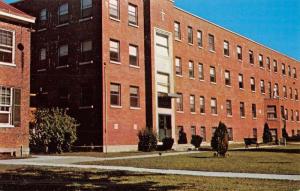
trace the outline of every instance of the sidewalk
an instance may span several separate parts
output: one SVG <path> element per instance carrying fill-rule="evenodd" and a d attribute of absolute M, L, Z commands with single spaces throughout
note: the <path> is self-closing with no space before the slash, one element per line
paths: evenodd
<path fill-rule="evenodd" d="M 211 177 L 217 177 L 240 178 L 260 179 L 279 180 L 285 180 L 300 181 L 300 175 L 291 175 L 269 174 L 247 173 L 216 172 L 197 171 L 183 170 L 179 170 L 157 169 L 139 168 L 131 167 L 111 166 L 89 165 L 78 165 L 72 163 L 86 162 L 97 161 L 126 159 L 141 158 L 158 157 L 158 154 L 150 154 L 152 155 L 135 156 L 108 158 L 82 157 L 56 156 L 35 156 L 36 158 L 25 159 L 13 160 L 4 160 L 0 161 L 0 165 L 23 165 L 30 166 L 53 167 L 71 168 L 86 169 L 111 170 L 112 171 L 125 171 L 143 173 L 167 174 L 174 175 L 202 176 Z M 182 153 L 168 153 L 162 155 L 164 156 L 169 156 L 181 154 L 191 154 L 194 152 L 186 152 Z M 199 151 L 196 152 L 199 153 Z"/>

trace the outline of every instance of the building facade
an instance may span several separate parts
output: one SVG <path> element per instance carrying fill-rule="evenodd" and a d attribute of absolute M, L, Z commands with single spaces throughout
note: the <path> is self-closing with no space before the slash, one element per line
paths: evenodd
<path fill-rule="evenodd" d="M 32 0 L 24 0 L 13 5 L 38 18 L 32 40 L 33 45 L 31 91 L 34 96 L 34 106 L 61 107 L 68 108 L 71 115 L 78 119 L 81 125 L 78 131 L 79 145 L 99 145 L 110 151 L 131 150 L 136 148 L 138 131 L 145 128 L 152 128 L 158 136 L 159 142 L 165 137 L 173 137 L 177 143 L 179 130 L 183 129 L 189 141 L 193 134 L 201 135 L 208 143 L 220 120 L 227 125 L 231 141 L 242 142 L 243 138 L 256 137 L 261 141 L 264 124 L 268 123 L 275 139 L 281 138 L 281 130 L 285 124 L 289 135 L 300 133 L 299 111 L 300 105 L 298 93 L 300 85 L 297 74 L 300 68 L 299 62 L 249 39 L 189 13 L 175 6 L 173 1 L 169 0 L 152 1 L 148 0 L 78 0 L 74 1 Z"/>
<path fill-rule="evenodd" d="M 35 20 L 34 18 L 15 8 L 0 1 L 0 154 L 10 154 L 16 156 L 25 156 L 29 154 L 29 97 L 29 90 L 30 84 L 29 80 L 30 74 L 30 32 L 31 34 L 30 26 Z"/>

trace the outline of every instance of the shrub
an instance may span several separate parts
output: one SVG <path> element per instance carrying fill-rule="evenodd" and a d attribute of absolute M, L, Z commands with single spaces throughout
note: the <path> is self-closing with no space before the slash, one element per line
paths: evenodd
<path fill-rule="evenodd" d="M 34 120 L 31 125 L 30 132 L 30 146 L 33 152 L 53 152 L 57 153 L 66 152 L 70 151 L 72 144 L 77 140 L 76 131 L 78 125 L 75 119 L 66 114 L 64 110 L 56 108 L 51 109 L 37 109 L 34 115 L 35 116 Z"/>
<path fill-rule="evenodd" d="M 187 144 L 187 137 L 185 132 L 184 131 L 183 127 L 182 127 L 179 132 L 179 135 L 178 144 Z"/>
<path fill-rule="evenodd" d="M 174 143 L 174 139 L 169 137 L 167 137 L 162 140 L 163 144 L 162 146 L 162 150 L 166 151 L 167 150 L 171 150 Z"/>
<path fill-rule="evenodd" d="M 229 139 L 227 128 L 225 124 L 221 122 L 220 122 L 218 127 L 215 132 L 212 138 L 211 143 L 212 150 L 216 151 L 218 155 L 218 156 L 222 156 L 224 157 L 228 149 L 228 145 Z"/>
<path fill-rule="evenodd" d="M 264 128 L 263 137 L 263 141 L 264 143 L 268 143 L 272 142 L 272 135 L 270 131 L 268 123 L 265 123 Z"/>
<path fill-rule="evenodd" d="M 148 152 L 154 151 L 156 149 L 157 145 L 157 140 L 156 136 L 153 132 L 152 130 L 145 129 L 140 131 L 139 130 L 138 137 L 139 138 L 138 149 L 139 151 Z"/>
<path fill-rule="evenodd" d="M 197 135 L 192 135 L 191 143 L 194 147 L 195 145 L 195 148 L 199 148 L 202 142 L 203 138 L 201 136 Z"/>

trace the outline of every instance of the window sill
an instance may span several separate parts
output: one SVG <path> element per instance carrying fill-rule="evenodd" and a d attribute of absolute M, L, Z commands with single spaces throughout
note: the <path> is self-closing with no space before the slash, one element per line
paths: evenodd
<path fill-rule="evenodd" d="M 89 109 L 93 109 L 95 107 L 92 105 L 90 106 L 80 106 L 79 109 L 82 110 Z"/>
<path fill-rule="evenodd" d="M 203 49 L 203 46 L 198 46 L 199 49 Z"/>
<path fill-rule="evenodd" d="M 91 17 L 87 17 L 79 19 L 79 23 L 91 20 L 93 19 L 93 16 L 89 16 Z"/>
<path fill-rule="evenodd" d="M 135 28 L 139 28 L 140 27 L 136 24 L 127 23 L 129 24 L 127 25 Z"/>
<path fill-rule="evenodd" d="M 238 59 L 238 61 L 242 63 L 244 61 L 242 59 Z"/>
<path fill-rule="evenodd" d="M 47 28 L 41 28 L 43 29 L 38 29 L 37 32 L 42 32 L 47 30 Z"/>
<path fill-rule="evenodd" d="M 114 109 L 122 109 L 124 107 L 120 106 L 112 105 L 110 107 Z"/>
<path fill-rule="evenodd" d="M 252 93 L 256 93 L 256 91 L 251 90 Z"/>
<path fill-rule="evenodd" d="M 67 23 L 60 24 L 56 26 L 56 28 L 65 27 L 63 26 L 68 26 L 69 25 L 68 21 Z"/>
<path fill-rule="evenodd" d="M 122 20 L 114 18 L 110 16 L 110 19 L 117 22 L 120 22 Z"/>
<path fill-rule="evenodd" d="M 198 113 L 194 112 L 191 112 L 192 115 L 196 115 Z"/>
<path fill-rule="evenodd" d="M 257 117 L 254 117 L 251 119 L 256 120 L 257 120 Z"/>
<path fill-rule="evenodd" d="M 225 85 L 226 87 L 231 88 L 233 86 L 229 85 Z"/>
<path fill-rule="evenodd" d="M 207 114 L 203 113 L 200 113 L 200 115 L 205 116 Z"/>
<path fill-rule="evenodd" d="M 225 58 L 230 58 L 230 56 L 228 55 L 224 55 Z"/>
<path fill-rule="evenodd" d="M 0 62 L 0 65 L 8 66 L 12 67 L 16 67 L 16 65 L 12 63 L 10 63 Z"/>
<path fill-rule="evenodd" d="M 141 107 L 130 107 L 131 110 L 141 110 Z"/>
<path fill-rule="evenodd" d="M 213 114 L 211 115 L 217 117 L 219 115 L 217 114 Z"/>
<path fill-rule="evenodd" d="M 183 111 L 175 111 L 178 113 L 183 114 L 185 112 Z"/>
<path fill-rule="evenodd" d="M 216 52 L 215 50 L 209 50 L 209 52 L 213 53 L 217 53 Z"/>
<path fill-rule="evenodd" d="M 3 128 L 14 128 L 16 126 L 5 124 L 1 125 L 3 124 L 0 124 L 0 129 Z"/>
<path fill-rule="evenodd" d="M 265 70 L 265 68 L 264 67 L 260 67 L 260 69 Z"/>
<path fill-rule="evenodd" d="M 175 41 L 180 42 L 182 42 L 182 40 L 177 38 L 175 38 Z"/>
<path fill-rule="evenodd" d="M 242 119 L 246 119 L 246 117 L 244 116 L 239 117 Z"/>
<path fill-rule="evenodd" d="M 37 69 L 37 72 L 46 72 L 48 70 L 44 68 L 45 69 Z"/>
<path fill-rule="evenodd" d="M 245 91 L 245 89 L 243 88 L 239 88 L 241 91 Z"/>
<path fill-rule="evenodd" d="M 189 77 L 190 80 L 195 80 L 195 78 L 193 77 Z"/>
<path fill-rule="evenodd" d="M 140 66 L 130 65 L 128 66 L 131 67 L 129 68 L 140 69 Z"/>
<path fill-rule="evenodd" d="M 121 62 L 115 61 L 110 60 L 111 65 L 112 64 L 121 65 Z"/>
<path fill-rule="evenodd" d="M 217 84 L 216 82 L 210 82 L 210 84 L 214 85 L 218 85 Z"/>
<path fill-rule="evenodd" d="M 65 65 L 61 66 L 57 66 L 56 69 L 60 69 L 69 68 L 69 65 Z"/>
<path fill-rule="evenodd" d="M 89 61 L 83 62 L 79 62 L 78 64 L 79 66 L 88 65 L 89 64 L 93 64 L 93 60 Z"/>
<path fill-rule="evenodd" d="M 191 43 L 188 43 L 188 45 L 193 46 L 195 44 Z"/>
<path fill-rule="evenodd" d="M 234 116 L 230 115 L 227 115 L 228 118 L 232 118 Z"/>
<path fill-rule="evenodd" d="M 184 75 L 180 75 L 176 74 L 176 76 L 182 78 L 183 76 Z"/>
<path fill-rule="evenodd" d="M 199 79 L 199 81 L 204 82 L 206 81 L 203 79 Z"/>

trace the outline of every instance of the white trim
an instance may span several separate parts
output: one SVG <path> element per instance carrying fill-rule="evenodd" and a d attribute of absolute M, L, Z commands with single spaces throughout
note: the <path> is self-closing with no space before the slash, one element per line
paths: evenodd
<path fill-rule="evenodd" d="M 0 17 L 3 16 L 3 17 L 7 17 L 17 20 L 26 22 L 31 23 L 35 23 L 35 19 L 36 20 L 34 17 L 30 18 L 25 17 L 10 13 L 8 13 L 4 11 L 1 11 L 0 9 Z"/>
<path fill-rule="evenodd" d="M 16 47 L 15 40 L 16 32 L 13 30 L 11 30 L 0 28 L 0 30 L 7 31 L 7 32 L 11 32 L 13 36 L 12 37 L 12 61 L 11 63 L 5 62 L 0 62 L 0 65 L 11 66 L 16 67 L 15 58 L 15 52 L 16 48 L 14 47 Z"/>

